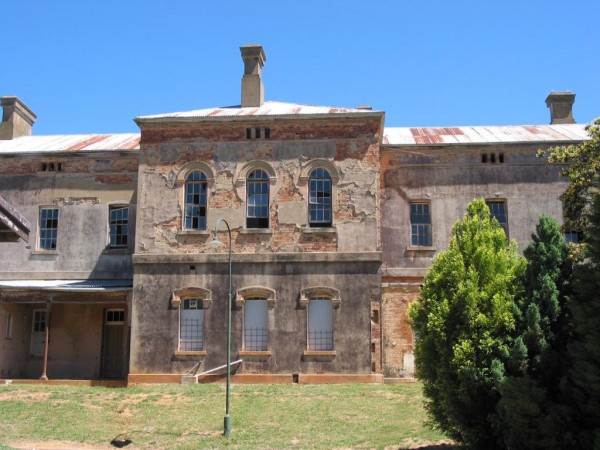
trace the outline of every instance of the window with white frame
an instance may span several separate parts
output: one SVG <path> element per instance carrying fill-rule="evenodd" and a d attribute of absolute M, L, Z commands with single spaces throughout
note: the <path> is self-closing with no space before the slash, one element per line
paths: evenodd
<path fill-rule="evenodd" d="M 12 338 L 13 330 L 13 320 L 12 315 L 10 312 L 6 312 L 5 337 L 6 339 L 10 339 Z"/>
<path fill-rule="evenodd" d="M 247 297 L 244 303 L 244 335 L 243 346 L 244 350 L 253 351 L 264 351 L 268 350 L 269 331 L 268 326 L 268 306 L 266 298 L 256 297 Z"/>
<path fill-rule="evenodd" d="M 249 173 L 246 181 L 247 199 L 247 209 L 246 228 L 269 228 L 269 184 L 270 182 L 268 174 L 263 170 L 257 169 Z"/>
<path fill-rule="evenodd" d="M 492 216 L 498 221 L 500 225 L 504 230 L 508 237 L 508 231 L 507 212 L 506 201 L 501 201 L 491 200 L 486 202 L 490 210 Z"/>
<path fill-rule="evenodd" d="M 185 184 L 184 229 L 191 230 L 202 230 L 206 229 L 207 208 L 207 178 L 204 172 L 200 171 L 193 171 L 188 174 L 185 179 Z"/>
<path fill-rule="evenodd" d="M 109 247 L 126 247 L 128 244 L 128 237 L 129 233 L 128 220 L 129 206 L 109 206 Z"/>
<path fill-rule="evenodd" d="M 330 173 L 325 168 L 316 168 L 310 172 L 309 177 L 309 227 L 332 227 L 332 181 Z"/>
<path fill-rule="evenodd" d="M 179 350 L 186 351 L 199 351 L 203 350 L 204 320 L 203 300 L 199 298 L 186 298 L 181 301 L 180 313 L 179 336 Z"/>
<path fill-rule="evenodd" d="M 410 205 L 411 240 L 411 246 L 424 246 L 428 247 L 432 245 L 431 218 L 430 209 L 430 204 L 427 202 L 411 202 Z"/>
<path fill-rule="evenodd" d="M 307 344 L 308 350 L 321 351 L 329 351 L 334 350 L 333 323 L 333 309 L 331 299 L 327 297 L 311 297 L 308 302 Z"/>
<path fill-rule="evenodd" d="M 39 225 L 39 248 L 43 250 L 53 250 L 57 248 L 57 235 L 59 212 L 58 208 L 49 207 L 51 208 L 40 208 Z"/>

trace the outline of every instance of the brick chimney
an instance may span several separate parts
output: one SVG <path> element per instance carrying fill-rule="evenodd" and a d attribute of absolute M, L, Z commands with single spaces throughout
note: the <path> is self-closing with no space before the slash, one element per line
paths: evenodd
<path fill-rule="evenodd" d="M 265 53 L 261 45 L 247 45 L 240 47 L 242 58 L 244 62 L 244 74 L 242 81 L 241 107 L 260 107 L 264 101 L 264 89 L 261 77 L 262 68 L 266 60 Z"/>
<path fill-rule="evenodd" d="M 548 108 L 550 108 L 551 118 L 550 124 L 571 124 L 575 123 L 572 112 L 573 104 L 575 100 L 575 94 L 572 92 L 551 92 L 545 100 Z"/>
<path fill-rule="evenodd" d="M 37 117 L 20 99 L 14 96 L 5 96 L 0 98 L 0 104 L 3 108 L 2 121 L 0 124 L 0 140 L 10 140 L 17 137 L 24 136 L 30 136 L 32 133 L 32 127 Z"/>

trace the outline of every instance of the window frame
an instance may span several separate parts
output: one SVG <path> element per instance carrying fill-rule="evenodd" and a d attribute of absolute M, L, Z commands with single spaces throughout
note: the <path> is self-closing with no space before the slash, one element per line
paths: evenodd
<path fill-rule="evenodd" d="M 308 175 L 308 222 L 309 228 L 331 228 L 333 225 L 333 179 L 330 172 L 327 168 L 321 166 L 317 166 L 310 171 Z M 315 217 L 313 220 L 313 213 L 323 216 L 321 220 Z"/>
<path fill-rule="evenodd" d="M 38 232 L 38 249 L 42 251 L 51 252 L 57 251 L 58 245 L 58 229 L 60 213 L 59 212 L 59 208 L 55 206 L 43 206 L 39 209 Z M 50 217 L 45 217 L 44 213 L 52 210 L 55 214 Z M 50 236 L 46 237 L 49 232 Z"/>
<path fill-rule="evenodd" d="M 487 199 L 486 204 L 489 209 L 491 217 L 496 219 L 508 238 L 509 236 L 509 231 L 508 210 L 507 201 L 504 199 Z M 503 205 L 503 210 L 504 222 L 502 222 L 494 212 L 492 205 Z"/>
<path fill-rule="evenodd" d="M 244 299 L 244 303 L 242 343 L 242 349 L 247 352 L 265 352 L 269 350 L 269 339 L 270 335 L 269 318 L 269 303 L 267 298 L 263 296 L 249 296 Z M 260 328 L 256 328 L 255 330 L 262 330 L 260 337 L 251 333 L 250 345 L 249 342 L 247 325 L 249 321 L 248 312 L 250 310 L 249 305 L 254 305 L 254 302 L 264 304 L 264 309 L 261 305 L 261 321 L 264 327 Z M 252 345 L 252 343 L 256 343 L 259 345 Z"/>
<path fill-rule="evenodd" d="M 320 295 L 309 298 L 307 307 L 306 348 L 308 352 L 330 352 L 335 351 L 334 308 L 332 300 L 329 296 Z M 314 312 L 318 304 L 319 304 L 319 309 L 322 305 L 318 302 L 327 302 L 328 323 L 325 330 L 313 330 L 317 325 L 311 325 L 317 318 L 317 314 Z M 323 318 L 323 314 L 318 314 L 319 319 Z M 321 344 L 324 338 L 325 344 Z M 326 336 L 321 336 L 322 334 L 326 334 Z M 320 336 L 316 336 L 317 332 Z M 311 336 L 311 334 L 315 334 L 315 336 Z"/>
<path fill-rule="evenodd" d="M 207 230 L 208 206 L 208 188 L 209 178 L 203 170 L 194 168 L 186 173 L 183 182 L 183 202 L 182 229 L 195 231 L 202 230 Z M 188 215 L 188 208 L 198 209 L 198 214 L 192 214 Z M 198 196 L 198 202 L 193 202 L 187 201 L 190 196 Z M 197 188 L 200 192 L 189 192 L 192 187 Z M 194 226 L 193 220 L 198 220 L 197 226 Z M 188 218 L 192 222 L 188 226 Z M 198 179 L 192 178 L 199 175 Z"/>
<path fill-rule="evenodd" d="M 108 222 L 108 236 L 109 240 L 108 247 L 113 248 L 127 248 L 130 242 L 129 237 L 130 233 L 129 220 L 129 205 L 119 204 L 112 205 L 109 205 Z M 113 214 L 120 211 L 125 211 L 127 216 L 123 219 L 122 217 L 113 219 Z M 120 234 L 117 230 L 114 234 L 113 233 L 113 225 L 119 229 L 119 227 L 125 227 L 125 232 Z M 118 243 L 119 237 L 125 241 L 125 242 Z M 118 242 L 113 242 L 113 234 Z"/>
<path fill-rule="evenodd" d="M 6 315 L 5 322 L 5 339 L 12 339 L 13 335 L 13 317 L 11 312 L 9 311 L 5 311 Z"/>
<path fill-rule="evenodd" d="M 246 178 L 246 228 L 251 229 L 269 229 L 270 223 L 270 178 L 268 172 L 261 167 L 257 167 L 248 171 Z M 262 199 L 259 205 L 251 204 L 251 198 L 253 201 L 256 197 Z M 260 175 L 260 179 L 253 176 L 256 174 Z M 252 192 L 258 187 L 259 192 Z M 260 213 L 255 213 L 257 208 Z M 263 200 L 266 196 L 266 201 Z M 251 213 L 251 207 L 253 212 Z"/>
<path fill-rule="evenodd" d="M 409 203 L 410 238 L 410 247 L 433 247 L 432 219 L 431 218 L 431 204 L 429 201 L 415 200 Z M 413 206 L 416 209 L 427 207 L 427 213 L 416 214 L 419 212 L 417 211 L 413 212 Z M 421 217 L 426 217 L 428 221 L 422 221 L 414 220 Z"/>
<path fill-rule="evenodd" d="M 186 297 L 181 299 L 181 305 L 179 309 L 179 316 L 178 337 L 177 352 L 200 352 L 204 351 L 205 312 L 202 299 L 197 297 Z M 191 332 L 193 336 L 199 336 L 199 339 L 185 339 L 182 337 L 184 324 L 182 322 L 184 318 L 184 311 L 201 311 L 198 323 Z M 190 344 L 199 342 L 199 348 L 192 345 L 188 348 L 184 345 L 181 344 L 185 342 Z M 190 306 L 190 308 L 186 308 L 186 304 Z M 191 308 L 192 304 L 195 308 Z"/>

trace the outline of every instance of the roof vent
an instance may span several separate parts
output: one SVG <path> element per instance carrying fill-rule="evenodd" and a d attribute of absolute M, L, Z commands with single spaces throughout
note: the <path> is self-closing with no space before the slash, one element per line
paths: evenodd
<path fill-rule="evenodd" d="M 359 110 L 372 111 L 372 106 L 368 105 L 359 105 L 355 108 Z"/>
<path fill-rule="evenodd" d="M 575 93 L 566 91 L 568 92 L 551 92 L 545 100 L 548 108 L 550 108 L 551 118 L 550 124 L 571 124 L 575 123 L 572 112 L 573 104 L 575 100 Z"/>
<path fill-rule="evenodd" d="M 0 104 L 3 108 L 2 121 L 0 124 L 0 140 L 10 140 L 17 137 L 24 136 L 30 136 L 32 133 L 32 127 L 37 117 L 20 99 L 14 96 L 5 96 L 0 99 Z"/>
<path fill-rule="evenodd" d="M 244 64 L 244 75 L 242 79 L 241 107 L 260 107 L 264 101 L 264 89 L 261 77 L 262 69 L 266 60 L 265 53 L 261 45 L 253 44 L 240 47 L 242 57 Z"/>

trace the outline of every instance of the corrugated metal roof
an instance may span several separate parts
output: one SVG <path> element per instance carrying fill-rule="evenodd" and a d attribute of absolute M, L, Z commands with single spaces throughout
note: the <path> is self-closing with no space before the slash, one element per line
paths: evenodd
<path fill-rule="evenodd" d="M 136 117 L 136 119 L 141 121 L 157 119 L 178 118 L 196 118 L 250 116 L 270 116 L 293 115 L 314 115 L 341 114 L 373 112 L 372 110 L 366 109 L 308 105 L 280 102 L 268 101 L 263 103 L 260 107 L 244 107 L 238 106 L 220 107 L 188 111 Z"/>
<path fill-rule="evenodd" d="M 140 133 L 123 133 L 121 134 L 94 134 L 72 135 L 28 136 L 19 137 L 11 140 L 0 140 L 0 154 L 19 153 L 56 152 L 60 152 L 71 151 L 75 152 L 84 151 L 116 151 L 139 150 L 140 146 Z"/>
<path fill-rule="evenodd" d="M 421 128 L 387 127 L 384 130 L 383 144 L 392 145 L 437 145 L 470 144 L 514 143 L 521 142 L 557 142 L 582 141 L 590 138 L 583 124 L 565 124 L 563 125 L 537 125 L 515 126 L 477 126 Z"/>
<path fill-rule="evenodd" d="M 0 281 L 0 289 L 21 290 L 25 289 L 32 290 L 67 291 L 85 291 L 89 292 L 112 291 L 118 291 L 131 290 L 133 285 L 132 280 L 97 280 L 90 279 L 86 280 L 4 280 Z"/>

